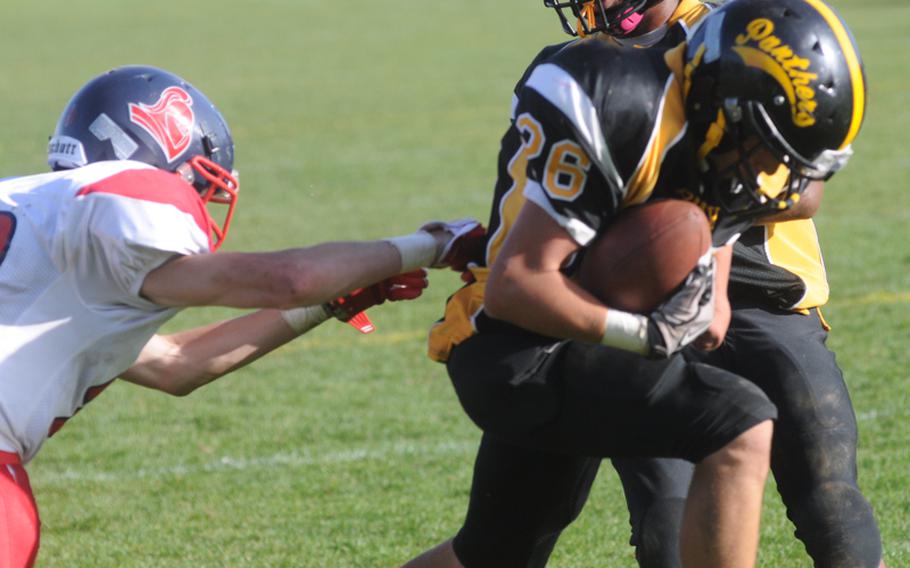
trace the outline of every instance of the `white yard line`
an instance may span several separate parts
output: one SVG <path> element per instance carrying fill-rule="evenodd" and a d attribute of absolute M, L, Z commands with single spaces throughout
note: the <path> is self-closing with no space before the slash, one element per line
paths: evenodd
<path fill-rule="evenodd" d="M 330 465 L 366 461 L 388 461 L 404 456 L 425 456 L 472 455 L 478 446 L 478 440 L 454 440 L 444 442 L 425 444 L 409 442 L 386 444 L 323 453 L 307 450 L 278 453 L 266 456 L 239 457 L 225 456 L 203 463 L 193 464 L 176 464 L 154 468 L 142 468 L 135 470 L 107 471 L 92 469 L 68 468 L 64 470 L 53 470 L 37 467 L 30 473 L 37 486 L 73 481 L 94 482 L 100 483 L 167 476 L 181 476 L 223 471 L 241 471 L 280 467 L 293 468 Z M 896 410 L 873 410 L 856 414 L 859 422 L 872 421 L 898 415 L 910 415 L 910 411 Z"/>
<path fill-rule="evenodd" d="M 889 409 L 885 410 L 871 410 L 857 413 L 856 417 L 858 422 L 869 421 L 875 421 L 875 420 L 888 418 L 896 416 L 906 416 L 910 417 L 910 410 L 904 409 Z"/>

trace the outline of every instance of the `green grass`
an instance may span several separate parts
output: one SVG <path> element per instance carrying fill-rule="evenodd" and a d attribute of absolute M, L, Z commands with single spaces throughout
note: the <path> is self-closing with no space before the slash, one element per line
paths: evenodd
<path fill-rule="evenodd" d="M 371 238 L 407 232 L 428 218 L 487 217 L 499 138 L 506 124 L 511 87 L 540 44 L 562 40 L 557 20 L 536 1 L 358 2 L 346 3 L 293 0 L 158 2 L 51 1 L 15 3 L 4 10 L 0 48 L 4 54 L 0 98 L 0 176 L 43 170 L 45 141 L 69 95 L 90 76 L 122 63 L 150 63 L 187 76 L 222 108 L 235 133 L 243 193 L 228 250 L 286 248 L 334 239 Z M 392 566 L 456 531 L 464 515 L 477 430 L 462 413 L 442 367 L 424 357 L 424 334 L 458 281 L 452 274 L 435 274 L 424 298 L 407 306 L 382 306 L 373 313 L 380 330 L 368 338 L 331 323 L 259 362 L 183 400 L 117 383 L 48 442 L 30 469 L 44 524 L 39 566 Z M 906 134 L 910 127 L 905 101 L 910 63 L 910 7 L 896 0 L 842 0 L 835 3 L 850 22 L 865 57 L 871 104 L 853 163 L 831 182 L 818 221 L 834 295 L 826 314 L 836 328 L 830 341 L 849 380 L 859 418 L 861 483 L 877 511 L 890 567 L 910 566 L 910 499 L 905 492 L 910 465 L 906 343 L 910 333 L 910 206 Z M 632 566 L 623 501 L 615 475 L 604 467 L 587 509 L 559 542 L 552 567 Z M 769 568 L 808 566 L 771 485 L 766 498 L 760 565 Z M 227 316 L 229 310 L 207 309 L 183 313 L 168 328 L 175 329 Z"/>

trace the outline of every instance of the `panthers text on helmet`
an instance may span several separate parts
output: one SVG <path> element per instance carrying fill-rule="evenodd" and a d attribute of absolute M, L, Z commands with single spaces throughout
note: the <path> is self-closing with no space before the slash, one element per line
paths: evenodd
<path fill-rule="evenodd" d="M 780 38 L 774 35 L 774 24 L 770 19 L 760 18 L 751 21 L 746 27 L 746 33 L 738 35 L 735 40 L 737 46 L 732 49 L 741 56 L 746 64 L 763 70 L 773 77 L 782 87 L 790 103 L 793 122 L 797 127 L 807 127 L 813 125 L 816 121 L 814 114 L 816 107 L 815 90 L 808 85 L 819 76 L 815 73 L 808 72 L 810 61 L 795 54 L 790 46 L 782 42 Z M 755 42 L 758 49 L 746 46 L 748 42 Z"/>

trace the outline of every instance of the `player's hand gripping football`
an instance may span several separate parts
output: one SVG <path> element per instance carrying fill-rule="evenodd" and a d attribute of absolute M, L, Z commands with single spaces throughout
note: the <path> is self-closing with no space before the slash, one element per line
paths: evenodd
<path fill-rule="evenodd" d="M 482 224 L 473 219 L 460 219 L 448 222 L 433 221 L 422 226 L 421 230 L 429 233 L 435 237 L 438 243 L 436 260 L 430 267 L 437 268 L 448 267 L 456 271 L 462 272 L 466 270 L 470 262 L 479 263 L 483 258 L 486 245 L 486 231 Z"/>
<path fill-rule="evenodd" d="M 392 301 L 411 300 L 419 297 L 428 285 L 427 273 L 423 268 L 389 278 L 367 287 L 356 289 L 347 295 L 326 304 L 326 308 L 333 317 L 346 322 L 373 306 L 381 304 L 387 300 Z"/>
<path fill-rule="evenodd" d="M 713 297 L 715 266 L 716 262 L 710 250 L 700 258 L 694 270 L 690 273 L 681 289 L 674 294 L 650 314 L 648 322 L 648 338 L 651 358 L 667 358 L 699 337 L 710 325 L 714 317 L 715 302 Z"/>

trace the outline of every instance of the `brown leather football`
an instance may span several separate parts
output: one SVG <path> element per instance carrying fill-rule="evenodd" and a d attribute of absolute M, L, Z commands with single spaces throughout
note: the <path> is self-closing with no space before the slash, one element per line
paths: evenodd
<path fill-rule="evenodd" d="M 664 199 L 624 209 L 607 228 L 586 250 L 579 269 L 578 282 L 608 306 L 631 312 L 648 314 L 681 285 L 711 244 L 711 231 L 706 215 L 698 206 L 684 200 Z"/>

